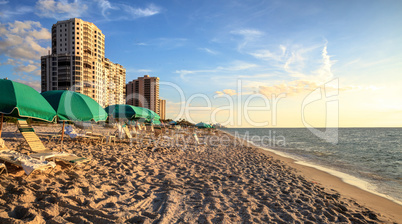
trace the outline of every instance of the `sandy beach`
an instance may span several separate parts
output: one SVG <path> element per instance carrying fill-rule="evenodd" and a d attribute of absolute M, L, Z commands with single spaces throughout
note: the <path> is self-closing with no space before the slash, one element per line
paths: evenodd
<path fill-rule="evenodd" d="M 64 151 L 91 159 L 85 166 L 72 168 L 60 162 L 51 173 L 33 174 L 27 179 L 23 169 L 7 164 L 9 175 L 2 174 L 0 178 L 0 223 L 189 223 L 398 223 L 402 218 L 402 206 L 391 201 L 342 182 L 340 179 L 313 168 L 297 164 L 292 160 L 244 143 L 220 131 L 220 136 L 206 136 L 204 145 L 198 145 L 194 142 L 179 142 L 175 145 L 159 144 L 155 141 L 139 142 L 131 146 L 125 142 L 107 145 L 92 141 L 86 143 L 67 139 L 64 143 Z M 8 148 L 15 149 L 23 140 L 20 133 L 15 133 L 16 127 L 10 124 L 4 128 L 2 137 Z M 35 126 L 36 133 L 58 133 L 60 126 Z M 60 144 L 42 137 L 44 145 L 49 149 L 60 150 Z M 106 133 L 111 130 L 98 130 Z"/>

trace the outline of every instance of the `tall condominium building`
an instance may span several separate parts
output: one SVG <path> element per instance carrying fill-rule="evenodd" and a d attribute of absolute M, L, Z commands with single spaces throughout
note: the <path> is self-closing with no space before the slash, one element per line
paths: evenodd
<path fill-rule="evenodd" d="M 147 108 L 152 110 L 160 115 L 159 106 L 159 77 L 149 77 L 149 75 L 145 75 L 144 77 L 140 77 L 137 79 L 129 82 L 126 86 L 126 104 Z"/>
<path fill-rule="evenodd" d="M 161 120 L 166 120 L 166 100 L 164 100 L 160 99 L 159 102 L 159 113 Z"/>
<path fill-rule="evenodd" d="M 91 97 L 101 105 L 106 106 L 114 104 L 123 104 L 125 101 L 125 82 L 126 70 L 120 65 L 112 62 L 105 58 L 105 36 L 100 29 L 96 27 L 93 23 L 87 22 L 77 18 L 73 18 L 68 20 L 58 22 L 52 26 L 52 49 L 48 56 L 41 56 L 41 88 L 42 92 L 50 90 L 70 90 L 82 93 Z"/>

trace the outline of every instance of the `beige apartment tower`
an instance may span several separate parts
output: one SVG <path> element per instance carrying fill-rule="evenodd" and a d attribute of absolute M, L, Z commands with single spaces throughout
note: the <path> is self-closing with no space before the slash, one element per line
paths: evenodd
<path fill-rule="evenodd" d="M 137 79 L 129 82 L 126 86 L 126 104 L 147 108 L 155 112 L 160 115 L 159 106 L 159 77 L 151 77 L 148 75 L 143 76 L 145 77 L 140 77 Z"/>
<path fill-rule="evenodd" d="M 159 99 L 159 111 L 160 119 L 162 120 L 166 120 L 166 100 Z"/>
<path fill-rule="evenodd" d="M 91 97 L 104 107 L 114 104 L 124 104 L 125 100 L 125 82 L 126 70 L 120 65 L 112 62 L 105 58 L 105 36 L 100 29 L 96 27 L 93 23 L 87 22 L 77 18 L 73 18 L 65 21 L 59 21 L 52 26 L 52 49 L 48 56 L 41 56 L 41 88 L 42 92 L 52 90 L 69 90 L 82 93 Z"/>

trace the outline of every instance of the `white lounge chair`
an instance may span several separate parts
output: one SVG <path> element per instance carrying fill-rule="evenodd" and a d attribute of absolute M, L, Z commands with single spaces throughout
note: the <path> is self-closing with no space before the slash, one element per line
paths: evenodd
<path fill-rule="evenodd" d="M 7 176 L 8 174 L 8 173 L 6 165 L 4 163 L 0 163 L 0 174 L 2 174 L 5 170 L 6 172 Z"/>
<path fill-rule="evenodd" d="M 11 150 L 5 149 L 0 151 L 0 160 L 10 163 L 23 168 L 27 176 L 27 177 L 35 171 L 42 171 L 50 169 L 53 170 L 53 169 L 56 165 L 54 162 L 42 160 L 37 159 L 21 153 Z"/>
<path fill-rule="evenodd" d="M 33 153 L 29 155 L 34 158 L 41 159 L 47 159 L 51 158 L 54 160 L 56 159 L 73 166 L 87 162 L 91 161 L 86 158 L 77 156 L 73 154 L 63 152 L 59 152 L 47 149 L 39 138 L 34 131 L 34 129 L 24 120 L 18 120 L 18 128 L 22 134 L 27 143 Z"/>

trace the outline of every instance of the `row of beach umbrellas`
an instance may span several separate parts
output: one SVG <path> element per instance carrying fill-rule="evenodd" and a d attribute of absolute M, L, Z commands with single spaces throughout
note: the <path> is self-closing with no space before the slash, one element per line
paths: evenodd
<path fill-rule="evenodd" d="M 209 124 L 202 122 L 198 123 L 195 125 L 195 126 L 199 128 L 213 128 L 213 126 Z M 177 125 L 178 123 L 175 121 L 171 121 L 167 124 L 173 125 Z"/>
<path fill-rule="evenodd" d="M 112 105 L 104 109 L 93 99 L 83 94 L 65 90 L 61 90 L 47 91 L 40 94 L 31 87 L 20 83 L 5 79 L 0 79 L 0 112 L 1 116 L 0 123 L 0 138 L 4 115 L 24 119 L 31 118 L 35 120 L 51 122 L 55 122 L 57 118 L 62 121 L 64 126 L 65 121 L 106 121 L 107 117 L 113 117 L 119 119 L 137 120 L 155 124 L 160 123 L 160 117 L 154 111 L 144 108 L 127 105 Z"/>

